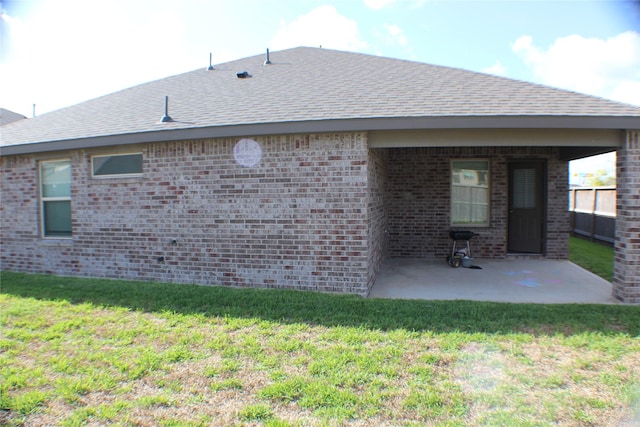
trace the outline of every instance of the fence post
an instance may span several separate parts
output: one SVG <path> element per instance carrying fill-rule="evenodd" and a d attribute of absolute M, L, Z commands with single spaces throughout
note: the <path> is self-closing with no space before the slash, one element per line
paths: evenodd
<path fill-rule="evenodd" d="M 576 190 L 574 189 L 570 189 L 570 212 L 571 210 L 570 219 L 570 223 L 571 231 L 572 235 L 575 235 L 575 220 L 576 198 Z"/>
<path fill-rule="evenodd" d="M 590 235 L 591 239 L 592 243 L 595 239 L 595 222 L 596 224 L 595 218 L 595 214 L 597 206 L 598 189 L 595 187 L 591 190 L 593 191 L 592 202 L 591 212 L 590 219 Z"/>

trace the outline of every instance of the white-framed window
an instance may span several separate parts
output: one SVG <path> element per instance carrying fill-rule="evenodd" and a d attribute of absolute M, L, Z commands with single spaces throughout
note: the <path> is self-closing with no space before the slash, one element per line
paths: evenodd
<path fill-rule="evenodd" d="M 92 177 L 97 178 L 122 177 L 134 177 L 141 176 L 143 171 L 143 157 L 142 153 L 118 153 L 120 154 L 98 155 L 91 156 L 91 167 Z"/>
<path fill-rule="evenodd" d="M 451 161 L 451 225 L 458 226 L 489 226 L 489 221 L 490 190 L 489 187 L 489 159 L 456 159 Z"/>
<path fill-rule="evenodd" d="M 41 226 L 43 237 L 70 238 L 72 234 L 71 215 L 71 162 L 67 159 L 60 160 L 40 161 L 40 176 Z"/>

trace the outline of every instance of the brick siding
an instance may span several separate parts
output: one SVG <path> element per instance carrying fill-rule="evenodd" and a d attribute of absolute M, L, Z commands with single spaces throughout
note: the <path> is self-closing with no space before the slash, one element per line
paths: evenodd
<path fill-rule="evenodd" d="M 0 158 L 2 169 L 2 175 L 0 213 L 0 221 L 2 233 L 1 252 L 2 269 L 9 269 L 19 271 L 42 271 L 42 255 L 37 253 L 36 249 L 39 218 L 38 203 L 34 196 L 38 194 L 37 183 L 38 169 L 32 156 L 4 156 Z"/>
<path fill-rule="evenodd" d="M 620 300 L 627 303 L 640 303 L 640 194 L 638 189 L 640 185 L 640 130 L 628 130 L 626 134 L 624 145 L 617 153 L 617 191 L 616 222 L 615 257 L 613 277 L 613 295 Z"/>
<path fill-rule="evenodd" d="M 389 149 L 388 177 L 389 181 L 389 255 L 397 257 L 444 258 L 449 252 L 451 243 L 448 234 L 450 227 L 450 160 L 460 158 L 485 158 L 490 160 L 490 225 L 486 227 L 475 227 L 471 229 L 480 235 L 470 240 L 474 256 L 484 258 L 507 258 L 508 164 L 510 160 L 535 159 L 546 159 L 548 181 L 547 202 L 547 237 L 545 257 L 555 259 L 566 259 L 568 255 L 569 215 L 567 208 L 568 170 L 566 162 L 558 160 L 557 148 L 539 147 L 502 147 L 442 148 L 399 148 Z"/>
<path fill-rule="evenodd" d="M 387 244 L 388 238 L 387 229 L 388 223 L 386 202 L 388 194 L 387 185 L 387 176 L 388 154 L 386 150 L 369 149 L 368 176 L 368 209 L 369 213 L 368 224 L 368 282 L 367 286 L 370 291 L 387 254 Z"/>
<path fill-rule="evenodd" d="M 119 151 L 143 151 L 144 175 L 137 178 L 95 179 L 90 176 L 90 156 L 106 151 L 81 150 L 55 156 L 72 160 L 72 239 L 44 239 L 40 238 L 37 173 L 39 155 L 2 157 L 2 269 L 67 275 L 168 281 L 172 282 L 286 288 L 367 294 L 369 283 L 368 232 L 377 236 L 380 224 L 369 230 L 367 172 L 368 154 L 366 133 L 257 137 L 263 152 L 262 162 L 249 169 L 236 163 L 233 156 L 234 139 L 221 139 L 148 144 Z"/>
<path fill-rule="evenodd" d="M 476 258 L 506 258 L 508 161 L 526 159 L 545 159 L 548 179 L 545 257 L 566 260 L 568 253 L 569 215 L 567 208 L 568 164 L 559 160 L 557 147 L 491 147 L 367 149 L 367 133 L 325 134 L 255 137 L 264 152 L 260 164 L 249 168 L 238 165 L 232 156 L 236 138 L 146 144 L 112 152 L 143 152 L 144 174 L 139 178 L 95 179 L 90 176 L 90 156 L 109 153 L 108 149 L 88 149 L 66 153 L 2 156 L 2 269 L 67 275 L 167 281 L 172 282 L 261 287 L 277 287 L 367 295 L 386 256 L 444 258 L 449 250 L 450 160 L 456 158 L 486 158 L 490 160 L 491 226 L 474 229 L 481 235 L 471 241 Z M 44 239 L 40 237 L 38 189 L 38 160 L 71 158 L 73 239 Z M 627 217 L 620 247 L 616 253 L 616 291 L 623 300 L 638 298 L 638 222 Z M 638 132 L 632 132 L 620 154 L 619 179 L 637 178 L 638 150 Z M 638 210 L 637 197 L 619 199 L 618 213 Z M 634 246 L 635 253 L 620 249 Z"/>

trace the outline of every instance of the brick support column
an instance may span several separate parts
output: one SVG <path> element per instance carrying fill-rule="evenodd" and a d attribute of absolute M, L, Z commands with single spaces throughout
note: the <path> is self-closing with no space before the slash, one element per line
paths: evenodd
<path fill-rule="evenodd" d="M 613 295 L 622 302 L 640 304 L 640 130 L 627 130 L 623 146 L 617 153 L 617 206 L 615 252 L 613 282 Z"/>

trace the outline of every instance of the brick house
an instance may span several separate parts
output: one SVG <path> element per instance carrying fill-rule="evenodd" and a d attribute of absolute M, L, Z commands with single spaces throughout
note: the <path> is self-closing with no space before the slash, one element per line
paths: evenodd
<path fill-rule="evenodd" d="M 517 257 L 564 259 L 568 258 L 569 214 L 567 210 L 568 160 L 616 150 L 618 189 L 614 295 L 623 302 L 640 303 L 640 108 L 585 95 L 479 73 L 400 60 L 315 48 L 296 48 L 261 56 L 256 56 L 151 82 L 33 118 L 2 126 L 2 269 L 79 276 L 158 280 L 173 282 L 304 289 L 367 295 L 386 257 L 444 258 L 449 249 L 448 229 L 469 229 L 481 233 L 473 248 L 482 258 L 506 259 Z"/>

